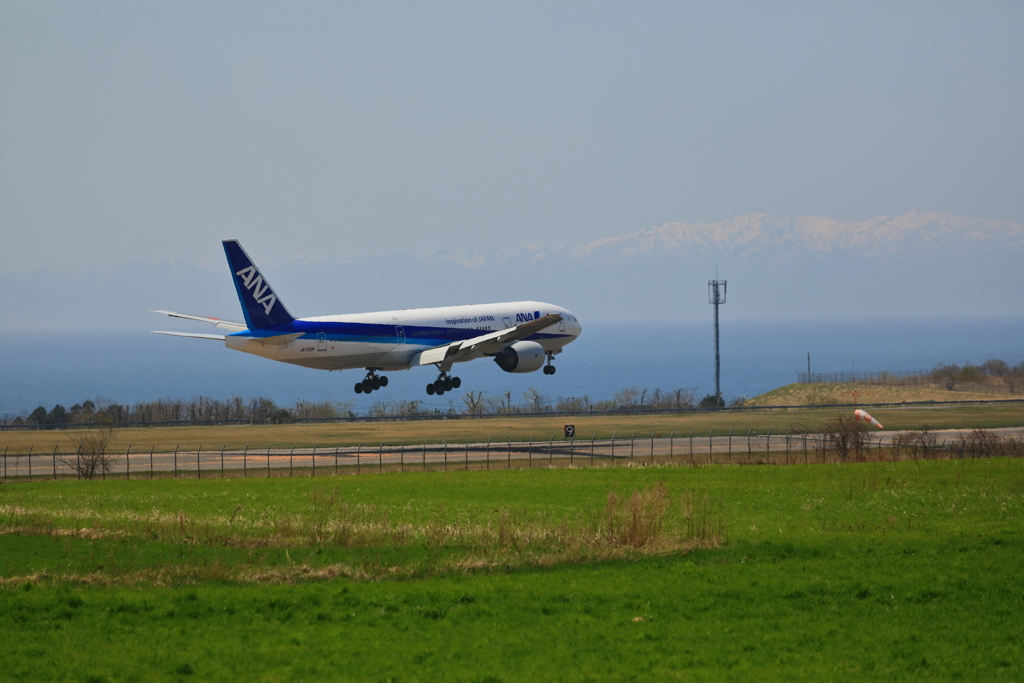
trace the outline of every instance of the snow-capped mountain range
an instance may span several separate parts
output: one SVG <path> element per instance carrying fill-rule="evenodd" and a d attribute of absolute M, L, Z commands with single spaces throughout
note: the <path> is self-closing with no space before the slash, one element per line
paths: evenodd
<path fill-rule="evenodd" d="M 472 268 L 524 258 L 537 261 L 553 256 L 581 261 L 594 259 L 603 261 L 616 260 L 650 254 L 671 254 L 683 259 L 716 256 L 744 257 L 763 254 L 785 259 L 810 252 L 839 253 L 879 260 L 903 256 L 974 253 L 999 250 L 1024 251 L 1024 225 L 1010 222 L 967 218 L 945 214 L 913 211 L 897 217 L 884 216 L 857 222 L 848 222 L 817 216 L 785 218 L 764 214 L 748 214 L 715 223 L 671 223 L 592 241 L 581 246 L 544 247 L 533 244 L 510 250 L 483 252 L 447 252 L 444 257 L 461 265 Z"/>

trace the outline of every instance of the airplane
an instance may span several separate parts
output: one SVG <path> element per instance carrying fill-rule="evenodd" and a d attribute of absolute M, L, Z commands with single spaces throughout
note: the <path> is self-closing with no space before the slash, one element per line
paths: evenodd
<path fill-rule="evenodd" d="M 461 386 L 461 378 L 449 375 L 454 364 L 489 357 L 506 373 L 527 373 L 543 368 L 544 374 L 555 375 L 554 357 L 579 336 L 582 324 L 568 309 L 542 302 L 530 301 L 401 310 L 300 318 L 294 318 L 237 240 L 223 240 L 223 246 L 242 309 L 244 323 L 161 310 L 150 311 L 174 317 L 210 323 L 226 332 L 222 335 L 161 331 L 151 333 L 223 341 L 227 348 L 286 363 L 331 371 L 361 368 L 366 370 L 365 378 L 353 386 L 356 394 L 368 394 L 388 385 L 388 377 L 378 373 L 434 365 L 439 371 L 438 378 L 426 386 L 427 395 L 442 395 Z"/>

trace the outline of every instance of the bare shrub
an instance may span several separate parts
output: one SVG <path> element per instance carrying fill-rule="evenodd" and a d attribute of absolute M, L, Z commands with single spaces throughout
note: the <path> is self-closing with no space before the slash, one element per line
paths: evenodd
<path fill-rule="evenodd" d="M 835 451 L 842 462 L 846 461 L 852 453 L 859 454 L 866 441 L 866 428 L 864 424 L 856 419 L 840 416 L 825 424 L 822 433 L 825 440 L 825 446 Z"/>
<path fill-rule="evenodd" d="M 112 470 L 117 461 L 117 457 L 107 453 L 107 447 L 113 439 L 117 431 L 111 423 L 106 423 L 98 428 L 74 432 L 67 435 L 75 450 L 74 454 L 58 456 L 60 461 L 82 478 L 91 479 L 98 474 L 106 474 Z"/>
<path fill-rule="evenodd" d="M 999 454 L 1000 451 L 1001 441 L 999 437 L 981 428 L 974 430 L 963 439 L 963 446 L 972 453 L 973 457 L 991 457 Z"/>
<path fill-rule="evenodd" d="M 914 459 L 918 459 L 920 451 L 920 457 L 928 458 L 928 451 L 935 447 L 937 440 L 936 436 L 929 426 L 925 425 L 920 431 L 912 432 L 907 433 L 911 439 L 912 450 Z"/>
<path fill-rule="evenodd" d="M 899 460 L 900 456 L 910 450 L 914 440 L 913 434 L 904 432 L 897 435 L 891 442 L 892 457 L 893 461 Z"/>

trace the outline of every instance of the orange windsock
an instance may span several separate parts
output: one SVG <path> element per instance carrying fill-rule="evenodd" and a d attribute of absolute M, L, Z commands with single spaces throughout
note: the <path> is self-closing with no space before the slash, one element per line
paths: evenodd
<path fill-rule="evenodd" d="M 855 419 L 863 421 L 868 422 L 880 429 L 883 429 L 883 426 L 874 418 L 870 414 L 865 411 L 860 409 L 856 409 L 854 415 Z"/>

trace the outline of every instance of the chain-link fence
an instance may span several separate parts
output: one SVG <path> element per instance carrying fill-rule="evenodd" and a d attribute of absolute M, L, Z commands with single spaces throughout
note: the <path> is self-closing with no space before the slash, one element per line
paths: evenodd
<path fill-rule="evenodd" d="M 601 438 L 550 438 L 519 441 L 497 439 L 458 442 L 303 446 L 209 447 L 163 449 L 129 446 L 123 451 L 102 450 L 90 454 L 56 447 L 48 451 L 28 450 L 2 453 L 4 481 L 27 480 L 187 477 L 191 478 L 355 475 L 378 472 L 474 470 L 544 467 L 596 467 L 662 464 L 704 465 L 713 464 L 779 464 L 882 461 L 943 458 L 1016 457 L 1024 456 L 1024 429 L 865 433 L 861 441 L 841 442 L 825 434 L 757 432 L 731 429 L 726 433 L 658 433 Z"/>

